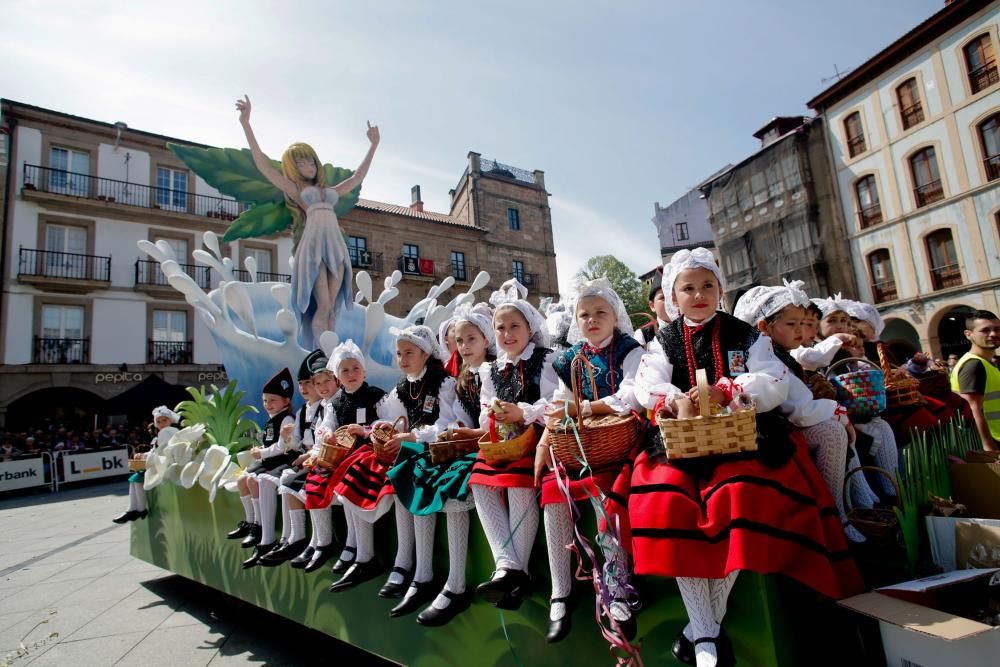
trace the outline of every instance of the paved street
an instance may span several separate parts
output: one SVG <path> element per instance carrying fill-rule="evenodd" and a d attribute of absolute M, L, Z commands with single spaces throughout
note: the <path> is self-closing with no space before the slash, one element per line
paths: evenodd
<path fill-rule="evenodd" d="M 154 665 L 213 666 L 244 664 L 301 665 L 322 655 L 322 663 L 349 660 L 358 665 L 391 664 L 360 655 L 351 647 L 179 577 L 129 556 L 129 529 L 109 521 L 126 507 L 127 484 L 118 482 L 46 494 L 0 499 L 0 666 L 45 665 Z"/>

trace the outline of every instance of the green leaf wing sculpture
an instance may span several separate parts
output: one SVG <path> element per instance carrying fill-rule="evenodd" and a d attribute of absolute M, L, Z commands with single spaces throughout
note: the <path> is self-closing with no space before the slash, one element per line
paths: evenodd
<path fill-rule="evenodd" d="M 335 208 L 335 212 L 338 217 L 341 217 L 355 207 L 359 198 L 361 190 L 360 185 L 347 194 L 339 197 Z M 334 186 L 353 175 L 353 170 L 333 166 L 327 163 L 324 167 L 324 174 L 328 185 Z"/>
<path fill-rule="evenodd" d="M 223 241 L 227 243 L 240 239 L 253 238 L 272 235 L 286 230 L 292 225 L 293 219 L 284 201 L 268 202 L 252 206 L 241 214 L 229 227 L 223 237 Z"/>

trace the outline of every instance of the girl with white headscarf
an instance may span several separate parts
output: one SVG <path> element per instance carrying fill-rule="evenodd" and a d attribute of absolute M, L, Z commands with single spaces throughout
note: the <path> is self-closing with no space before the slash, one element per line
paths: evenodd
<path fill-rule="evenodd" d="M 398 500 L 415 518 L 436 519 L 437 513 L 445 513 L 447 524 L 449 567 L 447 580 L 438 594 L 417 617 L 417 622 L 426 626 L 443 626 L 469 606 L 470 598 L 466 590 L 466 569 L 468 546 L 469 512 L 475 506 L 468 484 L 477 456 L 475 451 L 447 462 L 433 464 L 429 448 L 424 444 L 441 440 L 446 433 L 458 439 L 479 439 L 486 431 L 478 427 L 479 399 L 478 367 L 496 357 L 491 351 L 494 341 L 491 313 L 485 303 L 472 307 L 459 307 L 451 321 L 456 350 L 463 363 L 454 391 L 440 394 L 443 401 L 452 396 L 451 410 L 442 409 L 435 423 L 420 432 L 418 442 L 403 442 L 397 465 L 388 472 Z M 421 565 L 421 557 L 418 550 L 418 571 Z"/>
<path fill-rule="evenodd" d="M 643 409 L 634 395 L 635 376 L 645 349 L 632 335 L 631 322 L 621 299 L 606 279 L 602 278 L 579 284 L 570 312 L 572 318 L 567 337 L 570 347 L 558 355 L 554 363 L 559 382 L 546 416 L 561 419 L 567 408 L 575 417 L 574 392 L 571 376 L 572 361 L 580 354 L 594 366 L 597 392 L 594 396 L 587 374 L 578 382 L 583 416 L 616 414 L 622 416 Z M 543 469 L 550 464 L 551 456 L 545 440 L 539 445 L 535 463 L 536 483 L 541 486 L 541 501 L 552 584 L 547 642 L 557 642 L 566 637 L 570 629 L 571 615 L 567 606 L 572 583 L 571 552 L 565 546 L 573 542 L 573 509 L 561 490 L 555 474 L 549 471 L 542 479 Z M 564 479 L 573 502 L 601 498 L 606 513 L 620 526 L 626 526 L 627 509 L 606 496 L 628 484 L 631 468 L 624 460 L 602 469 L 593 470 L 585 479 Z M 628 640 L 634 638 L 636 627 L 629 601 L 628 560 L 616 537 L 605 541 L 605 560 L 615 563 L 619 574 L 607 582 L 611 598 L 606 610 Z M 615 526 L 603 527 L 613 534 L 618 531 Z"/>
<path fill-rule="evenodd" d="M 824 482 L 810 459 L 806 447 L 789 438 L 787 423 L 776 409 L 788 398 L 789 370 L 775 355 L 770 339 L 748 324 L 718 309 L 722 293 L 721 273 L 710 251 L 699 248 L 677 252 L 664 270 L 663 288 L 680 314 L 657 334 L 662 351 L 643 356 L 636 380 L 636 396 L 645 407 L 670 415 L 697 404 L 696 369 L 708 372 L 710 399 L 721 406 L 737 405 L 749 398 L 755 403 L 758 451 L 736 455 L 666 461 L 658 445 L 639 454 L 634 465 L 628 504 L 636 574 L 675 577 L 690 622 L 676 638 L 672 649 L 677 659 L 703 667 L 735 664 L 732 647 L 722 630 L 731 589 L 740 570 L 784 574 L 834 599 L 860 591 L 863 584 L 852 562 L 846 558 L 847 542 Z"/>
<path fill-rule="evenodd" d="M 150 445 L 148 451 L 135 454 L 135 458 L 145 459 L 156 452 L 159 447 L 166 447 L 171 437 L 179 430 L 173 425 L 180 421 L 181 416 L 164 405 L 156 407 L 152 412 L 155 426 L 158 430 L 156 438 Z M 145 475 L 144 471 L 132 472 L 128 479 L 129 485 L 129 502 L 127 511 L 114 519 L 114 523 L 121 524 L 140 519 L 145 519 L 148 514 L 146 498 L 146 492 L 143 486 Z"/>
<path fill-rule="evenodd" d="M 481 384 L 479 426 L 487 429 L 494 399 L 498 399 L 500 412 L 494 416 L 498 424 L 540 429 L 544 423 L 544 411 L 559 381 L 552 366 L 556 354 L 548 348 L 548 336 L 544 317 L 526 300 L 527 289 L 514 279 L 505 283 L 489 300 L 496 307 L 492 321 L 498 349 L 497 359 L 480 367 Z M 488 464 L 480 453 L 470 479 L 477 511 L 496 563 L 496 568 L 490 580 L 479 585 L 477 594 L 502 609 L 516 609 L 520 607 L 530 579 L 527 568 L 538 525 L 538 506 L 534 499 L 533 451 L 517 461 L 507 464 Z"/>
<path fill-rule="evenodd" d="M 788 353 L 801 345 L 803 317 L 811 303 L 802 288 L 802 281 L 785 282 L 781 287 L 754 287 L 742 296 L 736 306 L 734 314 L 748 324 L 757 328 L 771 339 L 777 355 L 790 369 L 788 396 L 779 409 L 802 434 L 808 444 L 816 465 L 828 485 L 848 538 L 856 543 L 865 541 L 864 536 L 848 523 L 843 500 L 844 481 L 850 449 L 855 438 L 855 431 L 845 410 L 833 399 L 815 399 L 811 390 L 806 384 L 804 370 Z M 854 468 L 859 458 L 853 453 Z"/>

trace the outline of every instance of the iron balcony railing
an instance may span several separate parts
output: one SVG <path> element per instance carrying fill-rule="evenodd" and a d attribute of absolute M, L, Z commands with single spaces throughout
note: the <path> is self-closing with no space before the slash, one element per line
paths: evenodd
<path fill-rule="evenodd" d="M 24 190 L 45 192 L 150 209 L 157 209 L 229 221 L 235 219 L 242 211 L 242 204 L 232 199 L 196 194 L 187 191 L 155 187 L 29 164 L 24 164 Z"/>
<path fill-rule="evenodd" d="M 859 212 L 860 225 L 862 229 L 875 225 L 882 222 L 882 214 L 880 204 L 877 203 L 861 209 Z"/>
<path fill-rule="evenodd" d="M 256 282 L 277 282 L 290 283 L 291 275 L 278 273 L 264 272 L 257 270 L 256 275 Z M 250 282 L 250 276 L 249 272 L 243 269 L 234 269 L 232 273 L 241 281 L 246 282 Z"/>
<path fill-rule="evenodd" d="M 174 341 L 148 340 L 147 360 L 151 364 L 159 364 L 170 365 L 189 364 L 193 363 L 193 341 Z"/>
<path fill-rule="evenodd" d="M 19 248 L 19 256 L 18 275 L 63 279 L 68 280 L 110 282 L 110 257 L 32 249 Z"/>
<path fill-rule="evenodd" d="M 474 276 L 478 274 L 478 267 L 471 267 L 464 263 L 455 263 L 453 262 L 448 265 L 446 275 L 452 276 L 455 280 L 467 282 L 471 280 Z"/>
<path fill-rule="evenodd" d="M 397 258 L 397 267 L 404 275 L 425 276 L 433 276 L 433 270 L 426 272 L 422 269 L 426 267 L 427 261 L 423 258 L 402 255 Z"/>
<path fill-rule="evenodd" d="M 923 207 L 940 200 L 944 198 L 943 188 L 940 179 L 938 179 L 917 187 L 914 190 L 917 207 Z"/>
<path fill-rule="evenodd" d="M 517 279 L 520 283 L 526 287 L 534 287 L 538 282 L 538 274 L 522 272 L 513 272 L 509 275 L 513 278 Z"/>
<path fill-rule="evenodd" d="M 170 285 L 165 275 L 162 271 L 159 262 L 150 260 L 144 260 L 138 259 L 135 264 L 135 286 L 160 286 L 169 287 Z M 193 279 L 200 288 L 207 290 L 211 288 L 211 271 L 209 267 L 190 264 L 179 264 L 178 266 L 189 276 Z"/>
<path fill-rule="evenodd" d="M 383 253 L 354 249 L 348 247 L 349 254 L 351 261 L 352 267 L 356 269 L 362 269 L 376 273 L 381 273 L 383 268 Z"/>
<path fill-rule="evenodd" d="M 88 362 L 89 356 L 89 338 L 55 338 L 36 336 L 34 338 L 32 361 L 36 364 L 83 364 Z"/>
<path fill-rule="evenodd" d="M 969 77 L 971 92 L 975 94 L 987 88 L 1000 81 L 1000 76 L 995 61 L 991 60 L 980 67 L 973 70 L 969 71 Z"/>
<path fill-rule="evenodd" d="M 1000 178 L 1000 154 L 996 155 L 990 156 L 984 160 L 986 175 L 987 173 L 987 179 L 991 181 Z"/>
<path fill-rule="evenodd" d="M 901 109 L 901 113 L 903 129 L 908 129 L 924 121 L 924 115 L 920 101 L 909 106 Z"/>
<path fill-rule="evenodd" d="M 939 267 L 932 267 L 931 271 L 932 283 L 935 290 L 938 290 L 963 285 L 959 264 L 955 263 Z"/>
<path fill-rule="evenodd" d="M 875 303 L 880 303 L 888 301 L 896 300 L 898 297 L 896 285 L 894 280 L 886 280 L 872 285 L 874 298 Z"/>

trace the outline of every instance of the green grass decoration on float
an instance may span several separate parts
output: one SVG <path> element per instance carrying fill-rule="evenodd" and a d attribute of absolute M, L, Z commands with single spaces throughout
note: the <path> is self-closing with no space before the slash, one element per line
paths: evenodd
<path fill-rule="evenodd" d="M 178 404 L 177 411 L 181 416 L 183 426 L 202 424 L 206 427 L 205 436 L 207 443 L 200 444 L 199 449 L 213 444 L 226 447 L 232 455 L 257 445 L 256 436 L 259 426 L 245 414 L 258 412 L 256 408 L 240 403 L 246 392 L 238 389 L 235 381 L 230 381 L 221 391 L 214 383 L 207 392 L 205 388 L 187 387 L 187 392 L 193 397 Z"/>

